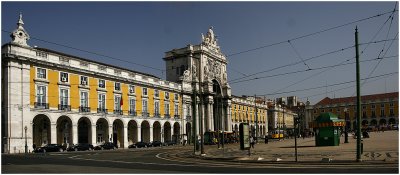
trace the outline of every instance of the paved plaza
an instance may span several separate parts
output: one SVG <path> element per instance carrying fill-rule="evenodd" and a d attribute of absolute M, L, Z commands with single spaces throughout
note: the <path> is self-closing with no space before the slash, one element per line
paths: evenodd
<path fill-rule="evenodd" d="M 224 149 L 217 149 L 217 145 L 207 146 L 205 148 L 206 155 L 203 158 L 232 160 L 237 161 L 270 161 L 291 162 L 295 161 L 295 143 L 294 139 L 286 139 L 279 141 L 275 140 L 265 144 L 263 139 L 256 144 L 254 149 L 251 149 L 251 156 L 248 156 L 248 150 L 239 150 L 239 144 L 227 144 Z M 349 136 L 349 143 L 344 143 L 344 138 L 343 135 L 340 139 L 340 146 L 328 146 L 316 147 L 314 138 L 297 138 L 298 152 L 298 162 L 319 162 L 329 160 L 336 163 L 345 162 L 356 162 L 356 142 L 358 141 L 351 136 Z M 363 139 L 363 148 L 362 161 L 372 163 L 398 163 L 398 154 L 399 138 L 398 131 L 387 131 L 383 132 L 370 132 L 370 138 Z"/>

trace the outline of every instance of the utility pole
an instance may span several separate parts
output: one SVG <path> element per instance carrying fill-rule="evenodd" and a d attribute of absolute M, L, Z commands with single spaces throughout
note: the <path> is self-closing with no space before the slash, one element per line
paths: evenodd
<path fill-rule="evenodd" d="M 254 96 L 254 109 L 255 123 L 256 127 L 255 136 L 255 140 L 257 144 L 258 129 L 258 122 L 257 113 L 256 98 L 256 93 Z"/>
<path fill-rule="evenodd" d="M 356 25 L 355 34 L 355 39 L 356 57 L 356 78 L 357 96 L 357 159 L 356 157 L 357 162 L 361 162 L 362 161 L 361 156 L 361 115 L 361 106 L 360 87 L 360 75 L 359 56 L 358 31 L 357 27 Z"/>

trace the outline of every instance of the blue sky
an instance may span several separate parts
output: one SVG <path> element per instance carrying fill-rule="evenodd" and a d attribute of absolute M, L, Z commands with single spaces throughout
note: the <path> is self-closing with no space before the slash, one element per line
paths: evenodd
<path fill-rule="evenodd" d="M 271 76 L 271 77 L 250 81 L 236 83 L 232 80 L 251 74 L 276 68 L 354 45 L 355 25 L 359 27 L 359 42 L 364 43 L 395 38 L 398 33 L 398 12 L 394 13 L 393 21 L 389 20 L 385 23 L 390 13 L 296 40 L 291 39 L 390 11 L 395 8 L 395 1 L 379 2 L 6 2 L 2 1 L 2 30 L 9 31 L 15 30 L 19 12 L 23 12 L 24 27 L 32 37 L 89 51 L 165 70 L 165 64 L 163 60 L 164 52 L 191 44 L 199 44 L 201 40 L 201 33 L 205 33 L 212 25 L 222 51 L 228 58 L 228 78 L 231 82 L 233 95 L 265 95 L 271 99 L 284 96 L 297 96 L 305 102 L 308 98 L 313 105 L 325 97 L 345 97 L 355 95 L 355 87 L 343 89 L 356 83 L 340 84 L 355 80 L 355 64 L 303 72 L 309 68 L 315 69 L 354 61 L 355 49 L 352 48 L 319 57 L 294 65 L 256 75 L 248 78 Z M 373 77 L 398 72 L 398 40 L 360 46 L 361 58 L 361 78 Z M 102 62 L 152 74 L 165 80 L 165 75 L 160 71 L 107 58 L 32 39 L 27 43 Z M 397 73 L 377 78 L 371 78 L 362 86 L 361 95 L 398 91 L 399 79 Z M 280 42 L 280 44 L 239 54 L 240 52 Z M 2 32 L 2 44 L 9 42 L 10 38 L 8 33 Z M 379 57 L 386 56 L 378 64 L 378 60 L 368 61 L 377 57 L 382 49 L 385 51 Z M 299 73 L 286 74 L 295 71 Z M 376 70 L 371 73 L 376 65 Z"/>

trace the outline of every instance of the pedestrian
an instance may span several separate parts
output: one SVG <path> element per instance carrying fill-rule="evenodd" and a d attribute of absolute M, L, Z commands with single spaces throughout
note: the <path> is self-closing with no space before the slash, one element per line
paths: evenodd
<path fill-rule="evenodd" d="M 36 145 L 37 144 L 33 143 L 33 148 L 34 152 L 36 149 Z"/>
<path fill-rule="evenodd" d="M 254 139 L 253 137 L 252 137 L 250 137 L 250 144 L 253 149 L 254 147 L 254 142 L 255 144 Z"/>
<path fill-rule="evenodd" d="M 183 146 L 185 146 L 187 141 L 187 135 L 184 135 L 183 138 Z"/>
<path fill-rule="evenodd" d="M 265 135 L 265 144 L 268 144 L 268 135 Z"/>

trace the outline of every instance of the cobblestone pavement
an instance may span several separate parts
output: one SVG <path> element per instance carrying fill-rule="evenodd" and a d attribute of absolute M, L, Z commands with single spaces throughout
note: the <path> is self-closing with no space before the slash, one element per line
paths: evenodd
<path fill-rule="evenodd" d="M 291 162 L 295 161 L 295 156 L 294 139 L 286 139 L 279 141 L 270 141 L 269 144 L 264 144 L 264 139 L 254 146 L 256 147 L 250 150 L 252 156 L 248 156 L 248 150 L 240 150 L 240 146 L 238 143 L 234 144 L 226 144 L 224 149 L 218 149 L 216 145 L 205 146 L 205 154 L 202 158 L 215 159 L 221 159 L 241 161 L 270 161 Z M 298 162 L 316 162 L 327 161 L 339 163 L 342 162 L 356 162 L 356 140 L 351 136 L 348 137 L 349 143 L 344 143 L 344 137 L 340 137 L 340 146 L 331 146 L 315 147 L 315 138 L 298 138 L 297 140 Z M 363 162 L 378 163 L 398 163 L 399 147 L 399 138 L 398 131 L 387 131 L 383 132 L 370 132 L 370 138 L 363 139 L 363 152 L 361 157 Z"/>

